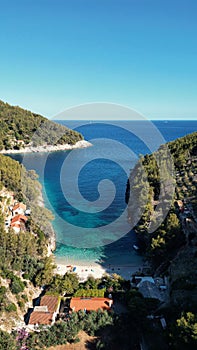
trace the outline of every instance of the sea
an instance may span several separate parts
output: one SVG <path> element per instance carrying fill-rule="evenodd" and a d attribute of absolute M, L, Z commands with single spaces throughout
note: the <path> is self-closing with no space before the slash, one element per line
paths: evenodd
<path fill-rule="evenodd" d="M 174 120 L 148 122 L 142 121 L 101 121 L 97 122 L 87 121 L 58 121 L 61 123 L 82 133 L 85 139 L 91 142 L 92 146 L 87 148 L 68 151 L 60 151 L 49 153 L 12 154 L 11 157 L 24 164 L 27 169 L 33 169 L 38 173 L 40 182 L 43 188 L 43 196 L 46 207 L 51 210 L 54 216 L 53 225 L 56 235 L 56 248 L 55 255 L 57 262 L 62 263 L 80 264 L 81 263 L 90 265 L 96 262 L 100 263 L 104 268 L 115 265 L 136 267 L 140 265 L 143 258 L 132 248 L 136 241 L 135 233 L 127 222 L 127 206 L 125 202 L 125 194 L 127 182 L 130 171 L 134 166 L 141 155 L 153 152 L 162 144 L 193 132 L 197 130 L 197 121 Z"/>

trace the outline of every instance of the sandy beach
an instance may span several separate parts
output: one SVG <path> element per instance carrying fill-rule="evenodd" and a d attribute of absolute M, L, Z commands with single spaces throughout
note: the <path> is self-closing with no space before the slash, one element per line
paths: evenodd
<path fill-rule="evenodd" d="M 57 267 L 54 271 L 55 275 L 56 274 L 64 275 L 67 272 L 75 272 L 79 277 L 80 282 L 86 281 L 85 280 L 89 277 L 87 276 L 92 276 L 95 278 L 101 278 L 104 274 L 108 274 L 111 275 L 115 273 L 121 276 L 127 280 L 131 278 L 132 274 L 133 274 L 140 270 L 143 266 L 143 265 L 136 266 L 132 265 L 110 265 L 106 268 L 102 267 L 100 264 L 95 262 L 90 264 L 84 264 L 80 262 L 76 262 L 76 264 L 70 263 L 67 260 L 65 263 L 56 261 L 56 265 Z"/>

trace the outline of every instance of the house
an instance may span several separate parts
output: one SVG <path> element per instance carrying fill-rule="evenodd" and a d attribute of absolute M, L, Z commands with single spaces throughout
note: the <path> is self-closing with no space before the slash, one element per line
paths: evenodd
<path fill-rule="evenodd" d="M 14 223 L 10 225 L 11 228 L 12 226 L 12 229 L 16 232 L 14 233 L 19 233 L 21 229 L 21 225 L 17 223 Z"/>
<path fill-rule="evenodd" d="M 110 310 L 113 304 L 113 300 L 109 298 L 105 298 L 87 297 L 74 297 L 71 299 L 70 306 L 71 311 L 76 312 L 80 310 L 89 311 L 98 311 L 99 309 L 106 310 Z"/>
<path fill-rule="evenodd" d="M 53 313 L 38 311 L 33 311 L 30 316 L 29 325 L 44 325 L 48 326 L 54 324 L 55 321 Z"/>
<path fill-rule="evenodd" d="M 12 209 L 12 212 L 13 216 L 19 215 L 20 214 L 24 215 L 24 214 L 26 210 L 26 205 L 22 203 L 18 203 L 14 205 Z"/>
<path fill-rule="evenodd" d="M 151 281 L 145 280 L 147 281 L 142 281 L 138 286 L 139 293 L 140 292 L 143 296 L 145 298 L 150 298 L 157 299 L 161 301 L 163 301 L 163 299 L 160 292 L 158 287 L 157 287 L 155 283 L 149 282 Z"/>
<path fill-rule="evenodd" d="M 29 323 L 29 325 L 46 325 L 48 326 L 54 324 L 57 315 L 59 311 L 60 304 L 60 300 L 59 297 L 55 296 L 50 296 L 46 295 L 41 298 L 39 306 L 35 306 L 33 311 L 30 316 Z"/>
<path fill-rule="evenodd" d="M 146 281 L 148 281 L 154 284 L 155 283 L 154 279 L 150 276 L 146 276 L 140 277 L 142 276 L 137 276 L 135 277 L 136 285 L 138 288 L 139 288 L 142 283 Z"/>
<path fill-rule="evenodd" d="M 46 295 L 42 297 L 40 302 L 40 306 L 47 306 L 49 312 L 56 313 L 60 312 L 59 311 L 60 303 L 60 298 L 56 296 L 54 296 Z"/>
<path fill-rule="evenodd" d="M 25 230 L 25 224 L 27 221 L 28 220 L 27 217 L 21 214 L 19 214 L 12 218 L 10 226 L 11 227 L 15 230 L 16 233 L 20 232 L 21 228 L 23 230 Z"/>

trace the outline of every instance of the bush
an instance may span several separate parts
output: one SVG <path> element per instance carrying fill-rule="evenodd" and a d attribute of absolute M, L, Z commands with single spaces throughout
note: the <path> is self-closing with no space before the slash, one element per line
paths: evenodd
<path fill-rule="evenodd" d="M 16 350 L 16 344 L 13 338 L 13 336 L 1 330 L 0 331 L 0 349 L 3 350 Z"/>
<path fill-rule="evenodd" d="M 22 281 L 19 277 L 15 276 L 13 276 L 11 280 L 10 288 L 13 294 L 17 294 L 21 292 L 23 292 L 23 291 L 25 287 L 24 283 Z"/>
<path fill-rule="evenodd" d="M 25 305 L 25 303 L 23 301 L 19 300 L 18 302 L 18 306 L 22 309 L 24 309 Z"/>
<path fill-rule="evenodd" d="M 22 294 L 21 297 L 25 302 L 28 302 L 28 298 L 26 294 Z"/>
<path fill-rule="evenodd" d="M 101 290 L 97 289 L 88 289 L 90 290 L 83 289 L 79 289 L 75 294 L 74 296 L 77 297 L 99 297 L 103 298 L 106 290 L 104 289 Z"/>
<path fill-rule="evenodd" d="M 27 280 L 30 280 L 30 278 L 29 274 L 25 273 L 24 275 L 23 273 L 23 278 Z"/>
<path fill-rule="evenodd" d="M 17 310 L 17 308 L 15 304 L 13 303 L 11 303 L 5 307 L 5 311 L 10 312 L 16 312 Z"/>

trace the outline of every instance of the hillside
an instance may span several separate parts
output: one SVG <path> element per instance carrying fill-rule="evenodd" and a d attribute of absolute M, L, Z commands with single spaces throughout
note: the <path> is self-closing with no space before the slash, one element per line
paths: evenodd
<path fill-rule="evenodd" d="M 189 201 L 190 211 L 190 217 L 192 212 L 195 219 L 197 204 L 197 192 L 196 188 L 197 182 L 197 158 L 196 154 L 197 136 L 196 132 L 168 143 L 166 147 L 161 146 L 158 151 L 150 155 L 146 155 L 140 159 L 131 173 L 126 192 L 126 200 L 128 203 L 128 217 L 130 222 L 134 224 L 134 214 L 138 213 L 139 220 L 135 227 L 142 248 L 149 256 L 152 263 L 155 268 L 169 258 L 171 259 L 173 255 L 185 241 L 185 235 L 180 220 L 179 210 L 177 208 L 177 201 L 182 200 L 185 204 Z M 169 164 L 169 150 L 174 164 L 174 169 L 170 169 Z M 156 222 L 161 218 L 161 225 L 157 228 Z M 168 215 L 165 217 L 165 208 L 167 208 Z M 162 223 L 163 216 L 165 218 Z M 172 236 L 169 235 L 173 232 Z"/>
<path fill-rule="evenodd" d="M 77 142 L 83 139 L 82 135 L 75 131 L 69 129 L 61 125 L 55 123 L 42 116 L 23 109 L 17 106 L 12 106 L 7 103 L 0 101 L 0 150 L 6 150 L 13 149 L 17 150 L 29 145 L 36 146 L 45 144 L 48 145 L 57 145 L 68 144 L 73 145 Z"/>
<path fill-rule="evenodd" d="M 25 314 L 28 308 L 29 302 L 40 294 L 40 289 L 39 287 L 50 280 L 53 272 L 53 257 L 48 255 L 50 248 L 54 248 L 55 235 L 52 228 L 51 223 L 53 217 L 50 211 L 40 205 L 41 186 L 37 180 L 37 174 L 33 171 L 28 171 L 16 161 L 4 155 L 0 155 L 0 239 L 1 243 L 0 254 L 0 306 L 1 328 L 8 330 L 23 322 Z M 17 203 L 21 203 L 21 207 L 25 210 L 27 207 L 30 214 L 26 216 L 13 213 L 14 207 L 17 207 Z M 18 220 L 19 216 L 23 220 L 19 230 L 17 224 L 6 226 L 6 223 Z M 24 181 L 20 180 L 24 177 Z"/>
<path fill-rule="evenodd" d="M 197 339 L 196 335 L 197 319 L 197 213 L 197 132 L 191 134 L 171 142 L 166 145 L 171 154 L 174 164 L 174 171 L 167 177 L 165 170 L 169 165 L 165 147 L 161 146 L 159 150 L 153 154 L 142 157 L 136 165 L 130 175 L 130 179 L 127 185 L 126 195 L 126 199 L 128 203 L 128 218 L 132 225 L 134 221 L 134 213 L 138 212 L 140 218 L 135 226 L 138 242 L 137 244 L 149 263 L 152 275 L 160 277 L 165 276 L 168 280 L 169 296 L 169 304 L 161 309 L 162 314 L 165 315 L 168 325 L 166 335 L 171 349 L 195 349 Z M 167 216 L 162 220 L 160 225 L 154 231 L 155 223 L 164 216 L 164 212 L 166 205 L 169 210 Z M 156 163 L 156 159 L 162 159 L 163 165 L 163 173 L 161 173 L 160 163 Z M 173 193 L 173 186 L 175 190 Z"/>

